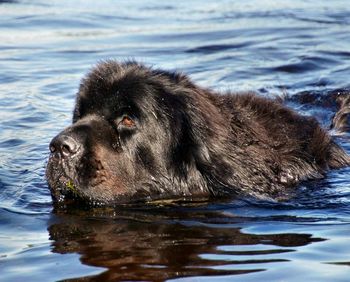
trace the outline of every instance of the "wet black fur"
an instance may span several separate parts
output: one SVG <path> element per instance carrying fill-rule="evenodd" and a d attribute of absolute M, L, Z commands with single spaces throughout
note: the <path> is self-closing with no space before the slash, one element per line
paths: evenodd
<path fill-rule="evenodd" d="M 191 82 L 187 76 L 176 73 L 151 69 L 135 62 L 123 63 L 108 61 L 96 66 L 82 81 L 76 102 L 72 125 L 60 133 L 73 137 L 82 147 L 76 155 L 64 159 L 52 154 L 48 163 L 47 176 L 54 200 L 58 200 L 64 194 L 70 194 L 77 198 L 106 204 L 177 197 L 187 197 L 248 195 L 278 199 L 288 198 L 293 187 L 301 181 L 323 177 L 329 168 L 339 168 L 349 164 L 349 157 L 319 125 L 314 118 L 302 116 L 284 106 L 280 102 L 260 97 L 252 93 L 236 94 L 232 93 L 220 94 L 200 87 Z M 124 128 L 119 121 L 126 115 L 134 119 L 136 126 L 132 128 Z M 67 182 L 74 184 L 74 190 L 67 189 Z"/>

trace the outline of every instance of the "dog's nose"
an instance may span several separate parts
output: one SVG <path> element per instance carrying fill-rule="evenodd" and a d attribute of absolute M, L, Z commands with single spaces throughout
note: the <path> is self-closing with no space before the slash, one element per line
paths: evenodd
<path fill-rule="evenodd" d="M 69 135 L 63 134 L 58 134 L 50 143 L 49 148 L 51 153 L 59 156 L 63 158 L 65 158 L 70 157 L 74 155 L 79 151 L 80 147 L 76 139 L 73 137 Z"/>

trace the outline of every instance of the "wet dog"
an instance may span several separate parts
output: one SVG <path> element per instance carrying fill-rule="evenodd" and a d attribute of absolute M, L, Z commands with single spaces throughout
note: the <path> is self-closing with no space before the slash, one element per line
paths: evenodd
<path fill-rule="evenodd" d="M 96 66 L 82 81 L 76 101 L 72 124 L 53 139 L 50 145 L 51 154 L 48 162 L 46 174 L 54 202 L 59 202 L 65 199 L 78 199 L 90 203 L 112 205 L 122 203 L 172 198 L 187 198 L 244 195 L 277 199 L 285 199 L 299 182 L 310 179 L 322 178 L 328 169 L 339 168 L 350 164 L 350 158 L 331 138 L 314 118 L 302 116 L 277 101 L 257 96 L 252 93 L 236 94 L 230 93 L 220 94 L 197 86 L 187 76 L 177 73 L 153 69 L 134 62 L 122 63 L 107 61 Z"/>

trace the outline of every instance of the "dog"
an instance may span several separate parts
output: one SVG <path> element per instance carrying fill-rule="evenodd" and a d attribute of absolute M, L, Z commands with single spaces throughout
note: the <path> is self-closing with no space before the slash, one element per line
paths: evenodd
<path fill-rule="evenodd" d="M 289 198 L 299 183 L 307 180 L 323 178 L 327 170 L 344 167 L 350 164 L 350 158 L 347 154 L 318 123 L 315 118 L 301 115 L 283 105 L 280 101 L 261 97 L 253 93 L 217 93 L 194 84 L 187 76 L 180 73 L 154 69 L 135 62 L 118 62 L 111 60 L 100 63 L 91 70 L 82 81 L 77 95 L 72 124 L 51 140 L 46 174 L 54 204 L 69 200 L 99 205 L 109 205 L 170 199 L 187 199 L 244 196 L 282 200 Z"/>

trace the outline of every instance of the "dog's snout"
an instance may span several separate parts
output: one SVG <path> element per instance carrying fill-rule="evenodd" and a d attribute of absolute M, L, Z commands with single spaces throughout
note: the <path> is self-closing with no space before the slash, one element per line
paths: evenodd
<path fill-rule="evenodd" d="M 64 134 L 59 134 L 52 140 L 49 146 L 50 151 L 51 153 L 63 158 L 70 157 L 76 154 L 80 149 L 80 147 L 78 141 L 72 136 Z"/>

